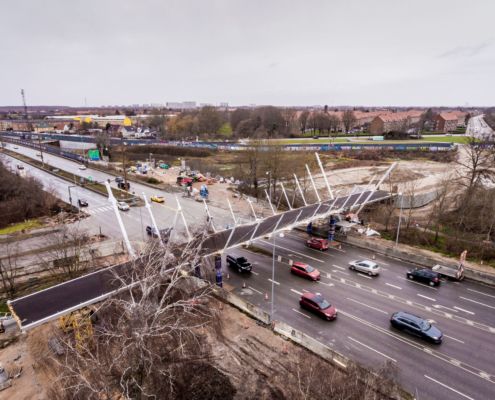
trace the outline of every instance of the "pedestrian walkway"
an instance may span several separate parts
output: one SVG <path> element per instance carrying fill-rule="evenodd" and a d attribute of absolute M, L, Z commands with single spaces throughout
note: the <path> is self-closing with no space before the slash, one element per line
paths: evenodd
<path fill-rule="evenodd" d="M 93 209 L 89 209 L 85 211 L 91 215 L 94 215 L 100 213 L 110 211 L 112 210 L 113 206 L 109 205 L 105 205 L 107 206 L 103 206 Z"/>

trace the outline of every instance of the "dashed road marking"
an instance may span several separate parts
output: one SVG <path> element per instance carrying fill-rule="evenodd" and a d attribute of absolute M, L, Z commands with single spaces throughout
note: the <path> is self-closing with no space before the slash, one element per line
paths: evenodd
<path fill-rule="evenodd" d="M 421 294 L 417 294 L 417 296 L 427 299 L 431 301 L 435 302 L 437 301 L 433 298 L 428 297 Z"/>
<path fill-rule="evenodd" d="M 495 298 L 495 295 L 488 294 L 483 292 L 468 288 L 467 290 L 473 292 L 484 295 L 490 297 Z"/>
<path fill-rule="evenodd" d="M 471 311 L 467 310 L 464 309 L 456 306 L 452 307 L 457 310 L 462 311 L 469 314 L 474 315 L 475 315 L 475 313 Z"/>
<path fill-rule="evenodd" d="M 372 277 L 359 272 L 358 271 L 357 275 L 368 279 L 372 279 Z"/>
<path fill-rule="evenodd" d="M 333 267 L 343 270 L 345 270 L 345 268 L 334 264 L 332 264 Z"/>
<path fill-rule="evenodd" d="M 280 285 L 280 283 L 271 279 L 270 277 L 268 280 L 269 281 L 277 285 Z"/>
<path fill-rule="evenodd" d="M 385 285 L 392 287 L 399 290 L 402 290 L 402 288 L 398 286 L 391 284 L 387 282 L 386 281 Z"/>
<path fill-rule="evenodd" d="M 349 339 L 372 351 L 373 351 L 390 360 L 394 362 L 396 362 L 397 361 L 393 358 L 371 347 L 349 336 L 348 335 L 348 339 Z"/>
<path fill-rule="evenodd" d="M 459 342 L 460 343 L 464 344 L 465 342 L 459 339 L 444 334 L 443 336 L 455 341 Z"/>
<path fill-rule="evenodd" d="M 482 305 L 489 308 L 494 309 L 495 309 L 495 307 L 490 305 L 488 305 L 484 303 L 480 302 L 467 298 L 460 296 L 459 296 L 460 298 L 465 300 L 468 301 L 481 305 Z"/>
<path fill-rule="evenodd" d="M 469 400 L 474 400 L 473 398 L 455 389 L 450 386 L 443 383 L 427 375 L 424 375 L 426 378 L 436 383 L 441 386 L 454 392 L 460 395 Z"/>
<path fill-rule="evenodd" d="M 304 313 L 300 312 L 301 311 L 294 309 L 296 308 L 292 308 L 293 311 L 309 319 L 310 319 L 312 318 Z"/>
<path fill-rule="evenodd" d="M 257 293 L 262 295 L 263 293 L 260 291 L 250 286 L 248 286 L 248 288 L 256 292 L 257 292 Z"/>
<path fill-rule="evenodd" d="M 259 275 L 259 273 L 254 271 L 251 271 L 251 273 L 257 276 Z"/>
<path fill-rule="evenodd" d="M 291 288 L 290 290 L 295 293 L 301 296 L 302 296 L 303 293 L 294 289 Z"/>
<path fill-rule="evenodd" d="M 389 314 L 386 311 L 376 308 L 372 306 L 366 305 L 368 304 L 363 303 L 351 298 L 346 298 L 349 300 L 366 307 L 371 309 L 375 310 L 384 314 Z"/>

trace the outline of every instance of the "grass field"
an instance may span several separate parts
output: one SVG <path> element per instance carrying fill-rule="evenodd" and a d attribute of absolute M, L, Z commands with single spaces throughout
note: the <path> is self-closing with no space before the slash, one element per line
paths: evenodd
<path fill-rule="evenodd" d="M 0 229 L 0 235 L 7 234 L 11 234 L 17 232 L 18 232 L 24 229 L 27 230 L 35 228 L 41 227 L 42 225 L 39 220 L 35 219 L 31 220 L 28 220 L 24 222 L 5 227 L 5 228 Z"/>

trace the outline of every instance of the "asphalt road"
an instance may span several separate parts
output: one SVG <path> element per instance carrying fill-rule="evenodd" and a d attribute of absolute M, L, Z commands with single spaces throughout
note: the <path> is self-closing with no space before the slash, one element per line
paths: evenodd
<path fill-rule="evenodd" d="M 370 366 L 376 366 L 388 361 L 398 366 L 400 382 L 420 399 L 493 399 L 495 391 L 495 363 L 493 359 L 495 339 L 495 288 L 471 282 L 444 281 L 438 289 L 406 280 L 405 271 L 412 266 L 394 259 L 376 256 L 376 260 L 382 267 L 381 275 L 373 278 L 348 270 L 348 263 L 353 260 L 373 257 L 370 251 L 344 245 L 341 250 L 335 249 L 323 252 L 307 248 L 304 244 L 306 234 L 293 231 L 277 239 L 276 257 L 281 256 L 281 262 L 276 261 L 274 291 L 274 319 L 282 320 L 326 344 L 345 355 Z M 271 296 L 272 258 L 265 255 L 237 248 L 227 252 L 244 256 L 254 264 L 253 273 L 249 275 L 239 273 L 224 265 L 224 278 L 226 283 L 233 286 L 235 293 L 270 312 Z M 390 327 L 389 318 L 392 313 L 401 310 L 408 311 L 430 320 L 444 332 L 444 342 L 440 345 L 434 345 L 406 335 Z M 338 309 L 339 315 L 336 321 L 327 322 L 299 308 L 298 299 L 304 291 L 319 292 Z M 321 282 L 315 283 L 290 274 L 288 259 L 308 263 L 322 272 Z M 271 241 L 261 240 L 256 244 L 270 252 L 273 248 Z"/>
<path fill-rule="evenodd" d="M 470 118 L 466 131 L 466 135 L 473 136 L 480 139 L 494 137 L 495 133 L 490 127 L 484 120 L 482 115 L 478 115 Z"/>
<path fill-rule="evenodd" d="M 121 238 L 120 230 L 114 212 L 107 199 L 103 196 L 81 188 L 71 188 L 72 196 L 74 204 L 80 198 L 88 199 L 89 206 L 83 210 L 91 216 L 80 223 L 82 227 L 92 233 L 97 233 L 100 227 L 105 235 L 115 239 Z M 149 201 L 152 195 L 162 195 L 165 199 L 165 204 L 150 203 L 159 229 L 167 228 L 173 225 L 177 207 L 176 195 L 158 190 L 131 181 L 131 190 L 140 196 L 144 191 Z M 131 241 L 141 241 L 146 240 L 145 227 L 151 224 L 151 219 L 147 210 L 143 207 L 132 207 L 128 212 L 119 212 L 123 217 L 124 223 Z M 116 187 L 115 176 L 89 168 L 85 170 L 79 170 L 80 164 L 70 160 L 44 153 L 44 162 L 49 165 L 74 174 L 81 177 L 90 177 L 94 180 L 101 181 L 111 180 L 111 185 Z M 70 183 L 30 166 L 25 166 L 26 174 L 34 176 L 42 182 L 45 188 L 53 188 L 62 200 L 69 202 L 68 189 Z M 181 203 L 185 218 L 190 229 L 203 225 L 206 221 L 206 212 L 203 204 L 190 199 L 182 199 L 179 194 L 179 199 Z M 218 208 L 211 208 L 210 211 L 217 227 L 223 227 L 232 221 L 230 214 Z M 40 157 L 36 156 L 37 150 L 17 145 L 7 144 L 6 148 L 34 159 L 40 160 Z M 180 218 L 177 225 L 177 231 L 179 235 L 185 236 L 185 230 Z M 14 167 L 19 161 L 11 161 Z"/>

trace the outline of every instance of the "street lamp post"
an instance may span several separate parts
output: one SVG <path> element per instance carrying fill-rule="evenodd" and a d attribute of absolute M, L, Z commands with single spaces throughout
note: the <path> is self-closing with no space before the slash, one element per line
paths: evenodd
<path fill-rule="evenodd" d="M 124 142 L 123 141 L 122 152 L 122 159 L 124 178 L 124 184 L 126 191 L 127 189 L 127 178 L 126 163 L 125 156 L 126 144 L 128 143 Z"/>
<path fill-rule="evenodd" d="M 400 209 L 399 220 L 397 229 L 396 240 L 396 247 L 398 244 L 399 237 L 401 222 L 402 217 L 403 201 L 403 197 L 402 193 L 399 193 L 400 198 L 401 196 L 400 205 Z"/>
<path fill-rule="evenodd" d="M 76 187 L 76 185 L 69 185 L 68 187 L 69 199 L 70 205 L 73 206 L 72 201 L 71 191 L 70 189 L 74 187 Z"/>
<path fill-rule="evenodd" d="M 274 323 L 273 322 L 274 308 L 274 298 L 275 266 L 275 259 L 276 239 L 277 233 L 273 232 L 273 240 L 272 261 L 272 268 L 271 289 L 271 303 L 270 318 L 270 322 Z M 280 237 L 283 237 L 284 235 L 283 233 L 279 233 Z"/>
<path fill-rule="evenodd" d="M 269 187 L 269 201 L 272 202 L 272 183 L 271 185 L 272 179 L 272 174 L 271 170 L 266 172 L 266 175 L 269 175 L 268 185 Z"/>

